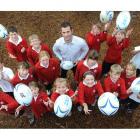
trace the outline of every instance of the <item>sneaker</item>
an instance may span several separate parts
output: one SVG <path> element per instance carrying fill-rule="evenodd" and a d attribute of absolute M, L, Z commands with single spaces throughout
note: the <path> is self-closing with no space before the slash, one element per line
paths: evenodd
<path fill-rule="evenodd" d="M 30 126 L 34 124 L 35 122 L 35 118 L 33 117 L 29 119 L 29 122 Z"/>
<path fill-rule="evenodd" d="M 82 106 L 78 106 L 77 109 L 79 112 L 82 112 L 83 109 Z"/>

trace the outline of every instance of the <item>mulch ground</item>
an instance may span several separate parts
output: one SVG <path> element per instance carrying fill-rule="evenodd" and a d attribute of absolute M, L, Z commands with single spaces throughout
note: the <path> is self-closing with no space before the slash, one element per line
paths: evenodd
<path fill-rule="evenodd" d="M 17 27 L 19 33 L 23 36 L 28 40 L 29 35 L 34 33 L 38 34 L 41 38 L 43 42 L 47 43 L 51 47 L 52 47 L 56 39 L 61 36 L 60 31 L 60 23 L 65 20 L 70 21 L 74 28 L 74 34 L 80 36 L 84 38 L 86 33 L 90 30 L 92 23 L 96 23 L 99 22 L 99 12 L 54 12 L 17 12 L 13 12 L 7 11 L 9 12 L 0 12 L 0 23 L 7 27 L 13 25 Z M 2 113 L 0 113 L 0 128 L 139 128 L 140 124 L 140 118 L 139 120 L 140 112 L 140 106 L 135 110 L 132 117 L 126 115 L 123 111 L 119 110 L 118 113 L 113 116 L 109 117 L 102 115 L 96 106 L 89 116 L 87 116 L 82 113 L 77 112 L 76 108 L 73 108 L 72 115 L 71 117 L 64 118 L 62 119 L 55 116 L 54 114 L 50 113 L 45 116 L 34 125 L 35 126 L 30 126 L 27 119 L 25 117 L 21 117 L 16 119 L 14 116 Z M 131 12 L 132 20 L 129 28 L 134 27 L 132 38 L 132 42 L 130 48 L 126 49 L 123 54 L 123 58 L 122 67 L 130 60 L 132 55 L 131 51 L 133 47 L 139 45 L 139 38 L 140 34 L 139 30 L 140 12 Z M 0 59 L 4 60 L 5 65 L 12 68 L 15 72 L 17 63 L 13 60 L 9 59 L 5 47 L 5 41 L 1 39 L 0 42 Z M 105 43 L 103 43 L 101 49 L 100 57 L 99 58 L 99 62 L 101 63 L 104 57 L 107 48 Z M 111 33 L 115 24 L 115 19 L 118 13 L 119 12 L 115 12 L 115 17 L 113 23 L 111 27 L 110 31 Z"/>

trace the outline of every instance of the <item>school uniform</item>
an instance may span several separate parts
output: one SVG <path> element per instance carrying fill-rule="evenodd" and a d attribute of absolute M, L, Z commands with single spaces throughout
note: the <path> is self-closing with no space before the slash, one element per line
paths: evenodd
<path fill-rule="evenodd" d="M 90 67 L 87 65 L 87 60 L 83 60 L 78 63 L 75 75 L 75 79 L 78 83 L 83 80 L 83 76 L 85 72 L 89 71 L 93 72 L 94 75 L 96 80 L 100 78 L 102 70 L 102 66 L 100 64 L 96 63 L 94 66 Z"/>
<path fill-rule="evenodd" d="M 85 84 L 87 83 L 84 83 L 83 81 L 81 82 L 80 83 L 78 87 L 78 102 L 82 105 L 84 104 L 82 103 L 87 103 L 89 105 L 93 104 L 95 102 L 96 96 L 99 96 L 104 92 L 100 82 L 99 81 L 94 83 L 95 84 L 91 87 L 89 87 Z"/>
<path fill-rule="evenodd" d="M 106 40 L 107 34 L 107 32 L 105 31 L 101 32 L 97 35 L 92 34 L 94 33 L 88 32 L 86 35 L 86 41 L 89 47 L 89 51 L 90 50 L 94 49 L 95 50 L 99 53 L 100 52 L 100 48 L 101 44 L 102 43 Z"/>
<path fill-rule="evenodd" d="M 49 45 L 43 44 L 41 44 L 41 47 L 39 51 L 37 53 L 37 50 L 36 50 L 31 46 L 28 47 L 27 52 L 27 57 L 30 64 L 34 66 L 39 60 L 39 55 L 40 51 L 44 51 L 48 52 L 48 53 L 50 56 L 51 58 L 53 55 L 51 49 L 47 46 Z"/>
<path fill-rule="evenodd" d="M 8 52 L 8 54 L 10 54 L 16 57 L 16 60 L 19 62 L 23 61 L 27 61 L 27 56 L 26 51 L 28 47 L 27 42 L 25 39 L 20 36 L 18 36 L 18 42 L 15 44 L 9 37 L 6 43 L 6 47 Z M 21 50 L 23 48 L 25 48 L 25 52 L 22 53 Z"/>
<path fill-rule="evenodd" d="M 3 92 L 0 92 L 0 107 L 3 105 L 7 105 L 8 107 L 8 111 L 6 112 L 10 113 L 14 113 L 16 108 L 18 107 L 18 103 L 10 96 L 7 94 Z M 7 111 L 3 110 L 1 110 L 5 112 Z"/>
<path fill-rule="evenodd" d="M 116 64 L 120 64 L 122 60 L 122 53 L 125 48 L 128 48 L 130 43 L 130 39 L 128 38 L 123 39 L 118 45 L 115 37 L 116 36 L 108 36 L 107 41 L 108 48 L 102 65 L 103 72 L 102 70 L 102 75 L 108 73 L 110 69 L 111 65 Z"/>

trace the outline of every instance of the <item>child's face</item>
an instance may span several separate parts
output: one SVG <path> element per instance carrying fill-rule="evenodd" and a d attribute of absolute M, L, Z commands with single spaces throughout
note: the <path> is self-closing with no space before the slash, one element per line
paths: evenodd
<path fill-rule="evenodd" d="M 100 30 L 97 25 L 93 25 L 91 31 L 92 29 L 92 32 L 96 35 L 98 35 L 100 32 Z"/>
<path fill-rule="evenodd" d="M 94 66 L 96 64 L 96 60 L 90 59 L 87 60 L 87 65 L 90 67 Z"/>
<path fill-rule="evenodd" d="M 68 42 L 72 40 L 72 36 L 73 30 L 71 30 L 71 28 L 69 26 L 65 28 L 63 26 L 61 29 L 61 33 L 64 38 L 65 41 Z"/>
<path fill-rule="evenodd" d="M 59 94 L 65 94 L 67 89 L 68 89 L 65 83 L 56 83 L 56 89 Z"/>
<path fill-rule="evenodd" d="M 18 69 L 19 76 L 24 77 L 26 77 L 28 75 L 29 71 L 30 70 L 23 68 L 19 68 L 21 69 Z"/>
<path fill-rule="evenodd" d="M 120 32 L 116 32 L 118 33 L 115 35 L 117 42 L 121 42 L 125 37 L 124 33 Z"/>
<path fill-rule="evenodd" d="M 131 66 L 129 65 L 127 65 L 126 68 L 126 76 L 132 76 L 136 73 L 135 72 Z"/>
<path fill-rule="evenodd" d="M 95 81 L 95 79 L 93 75 L 88 75 L 84 78 L 84 82 L 88 85 L 86 86 L 92 87 Z"/>
<path fill-rule="evenodd" d="M 39 88 L 37 87 L 30 86 L 31 91 L 34 97 L 38 95 L 39 93 Z"/>
<path fill-rule="evenodd" d="M 46 56 L 45 56 L 40 59 L 40 63 L 45 66 L 47 66 L 49 63 L 49 58 Z"/>
<path fill-rule="evenodd" d="M 120 77 L 121 73 L 119 74 L 113 73 L 115 72 L 110 72 L 110 76 L 112 80 L 116 82 Z"/>
<path fill-rule="evenodd" d="M 10 32 L 9 34 L 9 38 L 13 41 L 18 41 L 18 33 L 14 32 Z"/>
<path fill-rule="evenodd" d="M 34 47 L 35 48 L 41 47 L 40 46 L 41 41 L 39 39 L 35 38 L 35 39 L 30 40 L 30 45 Z"/>

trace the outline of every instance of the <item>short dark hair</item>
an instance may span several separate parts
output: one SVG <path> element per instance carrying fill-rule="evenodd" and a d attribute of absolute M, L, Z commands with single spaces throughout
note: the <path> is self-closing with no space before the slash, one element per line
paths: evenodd
<path fill-rule="evenodd" d="M 17 28 L 14 26 L 9 26 L 8 29 L 8 35 L 11 31 L 12 33 L 16 32 L 17 34 Z"/>
<path fill-rule="evenodd" d="M 23 61 L 24 62 L 19 62 L 17 68 L 20 69 L 20 68 L 29 69 L 30 67 L 30 66 L 27 62 Z"/>
<path fill-rule="evenodd" d="M 72 27 L 70 23 L 71 22 L 65 21 L 61 23 L 61 28 L 71 27 L 70 28 L 72 31 Z"/>
<path fill-rule="evenodd" d="M 96 50 L 93 49 L 89 51 L 87 55 L 87 59 L 98 60 L 99 54 Z"/>
<path fill-rule="evenodd" d="M 94 73 L 91 71 L 86 71 L 83 75 L 83 79 L 85 79 L 87 75 L 92 75 L 95 79 Z"/>

